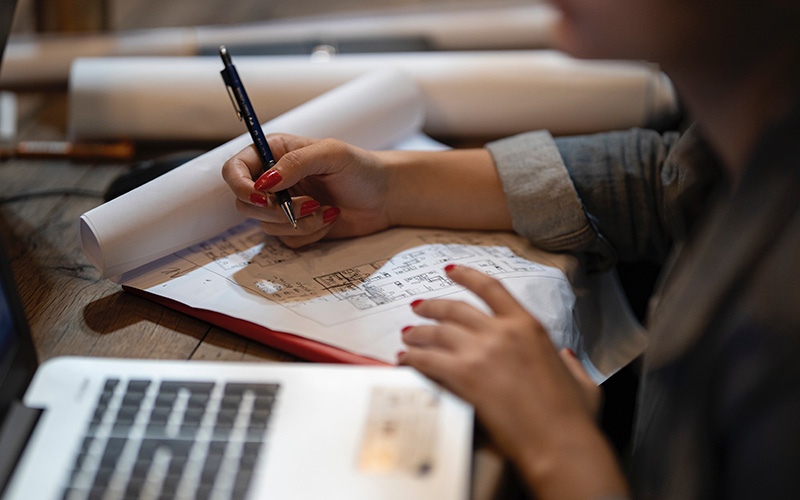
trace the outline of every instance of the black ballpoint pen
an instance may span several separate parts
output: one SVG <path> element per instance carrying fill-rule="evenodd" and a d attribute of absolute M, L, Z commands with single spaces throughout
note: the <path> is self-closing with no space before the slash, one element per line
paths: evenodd
<path fill-rule="evenodd" d="M 262 163 L 264 172 L 272 168 L 276 163 L 259 122 L 238 74 L 225 47 L 221 45 L 219 52 L 225 67 L 221 72 L 222 78 L 240 121 L 244 120 Z M 294 228 L 297 229 L 297 222 L 293 210 L 290 195 L 287 190 L 282 190 L 275 193 L 276 199 Z"/>

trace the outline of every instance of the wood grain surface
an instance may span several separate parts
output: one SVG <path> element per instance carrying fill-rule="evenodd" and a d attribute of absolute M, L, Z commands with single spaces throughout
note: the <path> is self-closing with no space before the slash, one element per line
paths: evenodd
<path fill-rule="evenodd" d="M 91 266 L 81 252 L 77 229 L 79 216 L 102 202 L 102 194 L 111 182 L 130 167 L 130 163 L 99 163 L 58 160 L 11 159 L 0 162 L 0 227 L 40 360 L 62 355 L 104 356 L 109 357 L 267 361 L 289 361 L 295 358 L 123 291 L 120 286 L 101 278 L 99 272 Z M 20 96 L 20 139 L 63 140 L 66 103 L 63 93 L 35 93 Z M 97 194 L 55 194 L 35 196 L 42 192 L 76 190 L 93 192 Z M 16 201 L 7 199 L 23 196 Z"/>

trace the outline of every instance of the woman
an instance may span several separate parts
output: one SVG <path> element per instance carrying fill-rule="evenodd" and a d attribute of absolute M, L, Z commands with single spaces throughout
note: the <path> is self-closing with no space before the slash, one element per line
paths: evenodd
<path fill-rule="evenodd" d="M 409 349 L 398 358 L 467 399 L 502 450 L 514 461 L 538 499 L 621 498 L 794 498 L 800 490 L 800 186 L 800 160 L 795 158 L 795 144 L 800 144 L 800 42 L 794 32 L 800 23 L 800 8 L 794 0 L 745 1 L 679 0 L 556 0 L 563 14 L 557 37 L 562 49 L 580 57 L 644 59 L 658 62 L 672 78 L 696 124 L 681 136 L 639 130 L 553 140 L 546 132 L 534 132 L 491 143 L 485 149 L 432 153 L 410 152 L 369 152 L 332 140 L 319 141 L 280 135 L 269 137 L 273 151 L 281 157 L 276 167 L 253 182 L 261 166 L 252 147 L 244 150 L 226 163 L 222 170 L 243 214 L 262 220 L 262 228 L 292 246 L 374 232 L 396 224 L 516 231 L 547 250 L 581 252 L 599 269 L 618 259 L 657 259 L 667 263 L 647 319 L 651 340 L 645 356 L 630 468 L 626 476 L 594 420 L 599 395 L 568 352 L 556 352 L 539 322 L 516 303 L 497 281 L 465 267 L 447 266 L 448 276 L 480 296 L 494 313 L 489 316 L 465 304 L 437 299 L 414 304 L 414 311 L 437 324 L 404 328 L 402 336 Z M 302 218 L 298 231 L 290 227 L 268 193 L 291 187 L 299 194 L 293 201 Z"/>

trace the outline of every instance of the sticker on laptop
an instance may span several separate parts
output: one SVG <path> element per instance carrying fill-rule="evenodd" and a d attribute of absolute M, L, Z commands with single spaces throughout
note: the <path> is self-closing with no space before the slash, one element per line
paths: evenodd
<path fill-rule="evenodd" d="M 439 397 L 437 393 L 422 388 L 392 387 L 374 387 L 371 393 L 367 420 L 358 459 L 358 469 L 362 472 L 372 474 L 398 474 L 418 476 L 426 476 L 434 466 L 434 450 L 439 407 Z"/>

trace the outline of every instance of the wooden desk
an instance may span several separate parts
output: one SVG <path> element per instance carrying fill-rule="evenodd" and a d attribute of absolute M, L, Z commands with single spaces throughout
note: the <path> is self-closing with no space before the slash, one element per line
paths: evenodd
<path fill-rule="evenodd" d="M 40 362 L 56 356 L 67 355 L 142 358 L 267 361 L 290 361 L 296 358 L 122 291 L 120 286 L 101 278 L 99 272 L 89 264 L 80 249 L 77 221 L 82 213 L 102 203 L 101 194 L 112 181 L 128 168 L 131 164 L 73 162 L 65 160 L 28 160 L 13 159 L 0 162 L 0 198 L 59 189 L 80 189 L 98 192 L 98 196 L 60 195 L 28 198 L 0 204 L 0 226 L 33 336 Z M 63 93 L 20 95 L 19 139 L 63 140 L 65 136 L 66 101 Z"/>
<path fill-rule="evenodd" d="M 131 164 L 75 162 L 66 160 L 11 160 L 0 161 L 0 199 L 53 190 L 81 190 L 94 192 L 95 195 L 68 195 L 34 196 L 0 203 L 0 227 L 40 361 L 65 355 L 137 358 L 269 362 L 301 361 L 296 358 L 123 291 L 119 285 L 103 279 L 82 253 L 78 235 L 78 221 L 81 214 L 102 203 L 102 194 L 113 180 L 129 168 Z M 66 99 L 63 93 L 20 95 L 19 140 L 61 140 L 65 139 Z M 509 481 L 502 459 L 484 440 L 480 440 L 474 455 L 472 498 L 484 500 L 505 497 L 516 488 L 513 479 Z"/>
<path fill-rule="evenodd" d="M 0 199 L 45 191 L 79 189 L 97 192 L 95 196 L 62 195 L 25 198 L 0 204 L 0 227 L 34 340 L 40 363 L 55 356 L 71 355 L 136 358 L 239 361 L 300 361 L 295 357 L 270 348 L 123 291 L 119 285 L 103 279 L 81 252 L 78 234 L 78 221 L 81 214 L 102 203 L 102 194 L 110 183 L 128 168 L 131 164 L 74 162 L 63 160 L 25 160 L 13 159 L 0 162 Z M 22 95 L 20 101 L 20 140 L 63 140 L 65 136 L 66 99 L 61 92 L 48 95 Z M 472 490 L 474 499 L 490 499 L 508 493 L 508 484 L 503 481 L 503 463 L 495 451 L 484 443 L 476 450 Z"/>

